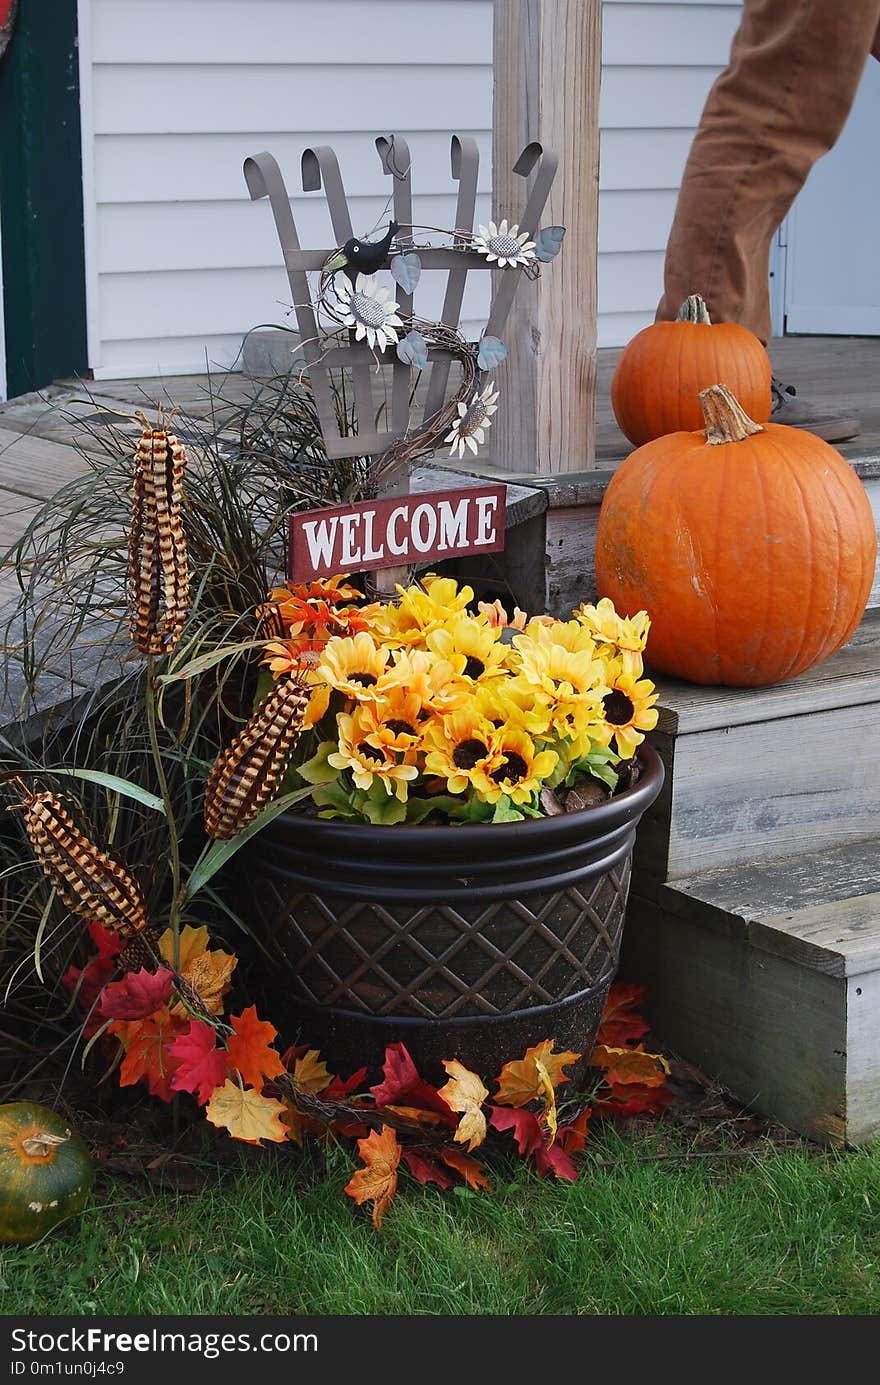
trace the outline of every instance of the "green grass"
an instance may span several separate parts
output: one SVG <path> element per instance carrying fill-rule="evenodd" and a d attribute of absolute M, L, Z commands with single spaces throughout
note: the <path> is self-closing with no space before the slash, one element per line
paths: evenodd
<path fill-rule="evenodd" d="M 632 1137 L 610 1131 L 593 1140 L 578 1184 L 542 1183 L 517 1161 L 494 1164 L 494 1193 L 442 1193 L 405 1179 L 378 1235 L 366 1212 L 341 1194 L 354 1162 L 337 1150 L 321 1171 L 311 1159 L 301 1165 L 267 1156 L 265 1164 L 184 1197 L 106 1178 L 86 1214 L 33 1247 L 0 1250 L 0 1300 L 5 1314 L 505 1314 L 876 1314 L 880 1307 L 880 1151 L 830 1152 L 759 1147 L 752 1155 L 684 1162 L 653 1158 L 660 1136 Z"/>

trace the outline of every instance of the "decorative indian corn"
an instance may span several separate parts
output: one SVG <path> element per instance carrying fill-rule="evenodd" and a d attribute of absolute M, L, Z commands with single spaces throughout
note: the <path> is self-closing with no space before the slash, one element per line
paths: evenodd
<path fill-rule="evenodd" d="M 181 634 L 189 605 L 189 580 L 185 537 L 181 521 L 182 482 L 187 456 L 184 445 L 163 426 L 152 427 L 143 415 L 139 414 L 144 430 L 135 450 L 132 513 L 129 537 L 128 594 L 130 635 L 137 648 L 145 654 L 164 654 L 173 649 Z"/>
<path fill-rule="evenodd" d="M 137 882 L 113 856 L 99 848 L 78 828 L 59 797 L 50 792 L 26 793 L 19 807 L 28 837 L 40 867 L 65 904 L 70 910 L 89 921 L 96 921 L 118 936 L 130 938 L 142 933 L 148 922 L 143 892 Z"/>
<path fill-rule="evenodd" d="M 293 679 L 284 679 L 277 684 L 226 749 L 218 756 L 208 778 L 205 795 L 205 830 L 213 839 L 228 839 L 240 833 L 269 802 L 286 770 L 303 727 L 304 716 L 309 700 L 309 690 Z"/>

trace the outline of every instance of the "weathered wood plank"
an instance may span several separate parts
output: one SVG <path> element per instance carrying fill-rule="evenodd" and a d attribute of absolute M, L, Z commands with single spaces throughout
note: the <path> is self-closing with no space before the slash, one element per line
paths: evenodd
<path fill-rule="evenodd" d="M 851 1136 L 847 1123 L 847 1055 L 854 1036 L 847 1033 L 847 981 L 748 945 L 739 929 L 718 927 L 682 917 L 636 894 L 631 895 L 624 932 L 621 978 L 648 984 L 647 1014 L 658 1040 L 717 1079 L 742 1102 L 817 1140 L 839 1142 Z M 863 1116 L 853 1138 L 862 1138 L 880 1123 L 880 1104 L 872 1117 Z M 875 1024 L 872 1048 L 879 1049 Z"/>
<path fill-rule="evenodd" d="M 501 397 L 492 438 L 492 459 L 507 470 L 551 473 L 593 466 L 597 307 L 598 177 L 599 144 L 598 105 L 601 64 L 601 5 L 598 0 L 497 0 L 494 9 L 493 177 L 496 220 L 521 221 L 524 182 L 511 168 L 526 144 L 536 140 L 559 155 L 560 165 L 542 223 L 566 226 L 564 253 L 533 283 L 520 283 L 505 335 L 510 354 L 496 374 Z"/>
<path fill-rule="evenodd" d="M 675 889 L 722 911 L 742 914 L 744 902 L 748 902 L 749 918 L 763 918 L 880 892 L 880 840 L 873 838 L 867 841 L 848 842 L 823 851 L 812 851 L 808 854 L 748 861 L 676 880 Z"/>
<path fill-rule="evenodd" d="M 27 497 L 39 500 L 48 499 L 59 489 L 87 469 L 87 463 L 74 448 L 30 434 L 18 434 L 5 430 L 0 432 L 0 489 L 17 497 Z M 2 506 L 11 522 L 16 512 L 22 513 L 22 505 L 10 500 Z M 26 520 L 21 525 L 21 529 L 25 528 Z"/>
<path fill-rule="evenodd" d="M 671 798 L 668 872 L 672 879 L 739 862 L 809 852 L 876 836 L 880 812 L 880 737 L 876 733 L 880 708 L 875 704 L 846 706 L 802 715 L 679 736 L 676 743 L 674 781 Z"/>

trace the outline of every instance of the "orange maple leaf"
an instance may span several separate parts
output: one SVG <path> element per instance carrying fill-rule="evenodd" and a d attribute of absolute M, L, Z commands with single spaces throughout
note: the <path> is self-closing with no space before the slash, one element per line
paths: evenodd
<path fill-rule="evenodd" d="M 120 1086 L 133 1085 L 144 1079 L 151 1094 L 170 1103 L 173 1096 L 171 1080 L 179 1064 L 170 1051 L 170 1047 L 186 1026 L 172 1019 L 167 1009 L 137 1021 L 117 1021 L 108 1027 L 120 1040 L 125 1050 L 125 1056 L 121 1064 L 119 1082 Z"/>
<path fill-rule="evenodd" d="M 484 1166 L 477 1160 L 470 1158 L 461 1151 L 448 1147 L 440 1150 L 440 1156 L 444 1163 L 458 1172 L 470 1188 L 474 1189 L 483 1188 L 488 1191 L 492 1191 L 491 1185 L 486 1176 Z"/>
<path fill-rule="evenodd" d="M 486 1117 L 482 1109 L 483 1103 L 488 1099 L 489 1093 L 479 1077 L 456 1060 L 443 1060 L 443 1065 L 450 1079 L 438 1092 L 452 1110 L 463 1114 L 454 1135 L 456 1143 L 467 1143 L 469 1152 L 482 1144 L 486 1137 L 487 1129 Z"/>
<path fill-rule="evenodd" d="M 566 1154 L 571 1155 L 582 1151 L 587 1141 L 588 1125 L 592 1112 L 591 1107 L 586 1107 L 574 1121 L 558 1130 L 559 1142 Z"/>
<path fill-rule="evenodd" d="M 278 1032 L 269 1022 L 259 1020 L 255 1006 L 250 1005 L 238 1016 L 231 1016 L 229 1021 L 234 1033 L 228 1040 L 228 1063 L 231 1071 L 238 1070 L 244 1083 L 259 1089 L 263 1086 L 265 1080 L 283 1074 L 285 1070 L 279 1053 L 271 1046 Z"/>
<path fill-rule="evenodd" d="M 366 1138 L 358 1140 L 359 1154 L 364 1161 L 365 1167 L 356 1171 L 343 1191 L 361 1205 L 366 1201 L 373 1201 L 372 1220 L 377 1230 L 381 1229 L 382 1217 L 396 1194 L 401 1150 L 395 1131 L 390 1127 L 383 1125 L 380 1132 L 373 1130 Z"/>
<path fill-rule="evenodd" d="M 494 1099 L 498 1104 L 521 1107 L 534 1100 L 546 1101 L 548 1082 L 552 1091 L 557 1086 L 569 1080 L 563 1070 L 564 1066 L 578 1060 L 582 1055 L 571 1051 L 553 1052 L 554 1040 L 547 1040 L 528 1049 L 523 1059 L 505 1064 L 498 1079 L 498 1090 Z"/>
<path fill-rule="evenodd" d="M 194 989 L 207 1009 L 215 1014 L 222 1014 L 224 996 L 231 984 L 231 975 L 237 964 L 237 956 L 215 949 L 208 949 L 209 935 L 207 927 L 194 928 L 186 924 L 180 931 L 179 942 L 178 971 Z M 174 964 L 174 935 L 169 927 L 160 937 L 158 947 L 160 955 L 170 966 Z M 181 1000 L 170 1009 L 172 1014 L 191 1018 Z"/>
<path fill-rule="evenodd" d="M 605 1080 L 611 1087 L 632 1083 L 638 1083 L 646 1087 L 658 1087 L 663 1085 L 669 1073 L 669 1065 L 661 1055 L 646 1053 L 640 1045 L 635 1048 L 613 1048 L 598 1043 L 590 1060 L 591 1066 L 602 1069 L 605 1073 Z"/>
<path fill-rule="evenodd" d="M 287 1132 L 280 1119 L 285 1107 L 280 1101 L 265 1097 L 251 1088 L 242 1088 L 238 1083 L 228 1080 L 216 1089 L 205 1109 L 206 1118 L 216 1126 L 226 1128 L 235 1138 L 251 1144 L 258 1144 L 263 1140 L 279 1143 L 287 1138 Z"/>

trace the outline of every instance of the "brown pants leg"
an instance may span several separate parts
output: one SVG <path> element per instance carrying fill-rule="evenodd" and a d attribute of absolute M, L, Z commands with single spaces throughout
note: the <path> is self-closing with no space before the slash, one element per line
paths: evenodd
<path fill-rule="evenodd" d="M 772 238 L 817 159 L 834 145 L 850 112 L 869 52 L 880 59 L 880 0 L 746 0 L 741 25 L 733 41 L 730 63 L 712 87 L 688 158 L 666 254 L 663 295 L 656 318 L 671 320 L 689 293 L 702 294 L 714 319 L 741 322 L 766 342 L 770 334 L 769 251 Z M 865 177 L 876 177 L 876 170 L 865 168 Z"/>

